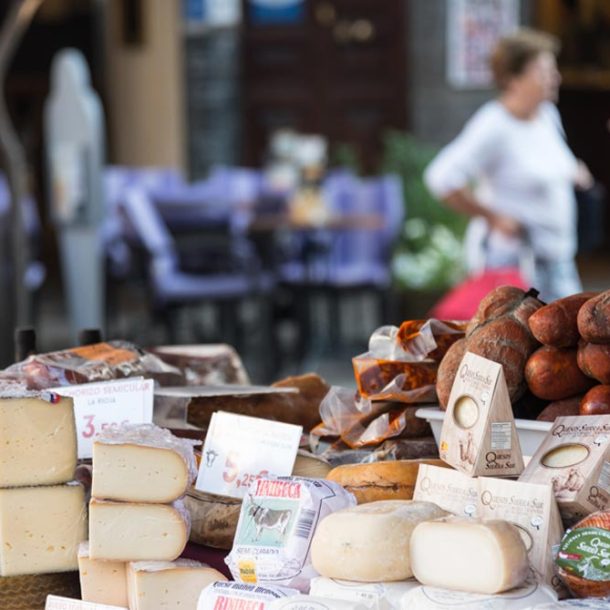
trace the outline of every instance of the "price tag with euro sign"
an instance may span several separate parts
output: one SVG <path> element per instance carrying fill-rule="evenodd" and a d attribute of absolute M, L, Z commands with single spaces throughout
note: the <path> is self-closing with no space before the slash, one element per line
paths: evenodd
<path fill-rule="evenodd" d="M 154 380 L 139 378 L 130 378 L 121 380 L 77 385 L 56 388 L 50 391 L 63 396 L 73 397 L 77 432 L 78 450 L 79 459 L 92 457 L 93 441 L 98 434 L 109 427 L 118 426 L 124 423 L 152 423 Z"/>
<path fill-rule="evenodd" d="M 261 476 L 269 475 L 286 476 L 292 473 L 302 433 L 302 427 L 294 425 L 223 412 L 218 412 L 213 414 L 205 441 L 201 463 L 195 489 L 205 492 L 238 498 L 244 498 L 251 483 Z"/>

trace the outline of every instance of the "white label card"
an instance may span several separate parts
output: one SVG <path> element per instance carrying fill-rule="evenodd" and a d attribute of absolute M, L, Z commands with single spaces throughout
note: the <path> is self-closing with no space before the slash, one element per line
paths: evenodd
<path fill-rule="evenodd" d="M 77 385 L 56 388 L 50 391 L 73 398 L 77 433 L 79 459 L 92 458 L 92 447 L 94 438 L 105 429 L 111 426 L 117 426 L 123 423 L 151 423 L 153 414 L 153 401 L 154 381 L 150 379 L 135 378 L 120 380 Z"/>
<path fill-rule="evenodd" d="M 45 610 L 127 610 L 126 608 L 95 603 L 51 595 L 48 595 L 46 601 Z"/>
<path fill-rule="evenodd" d="M 205 441 L 203 454 L 195 489 L 205 492 L 239 498 L 244 497 L 251 483 L 259 477 L 269 474 L 279 476 L 289 476 L 292 472 L 302 433 L 302 427 L 278 422 L 223 412 L 217 412 L 212 415 Z"/>

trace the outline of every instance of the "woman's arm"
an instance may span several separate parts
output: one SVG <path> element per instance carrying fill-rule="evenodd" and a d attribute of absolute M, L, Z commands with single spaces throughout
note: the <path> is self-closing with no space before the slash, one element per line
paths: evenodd
<path fill-rule="evenodd" d="M 467 215 L 471 217 L 480 216 L 486 219 L 491 229 L 499 231 L 509 236 L 516 236 L 520 235 L 522 228 L 519 222 L 509 216 L 499 214 L 480 204 L 469 187 L 453 191 L 442 198 L 443 202 L 449 207 L 456 211 Z"/>

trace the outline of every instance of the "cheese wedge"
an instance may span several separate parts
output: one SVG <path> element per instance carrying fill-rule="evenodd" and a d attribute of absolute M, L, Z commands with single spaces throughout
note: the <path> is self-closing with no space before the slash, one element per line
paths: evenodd
<path fill-rule="evenodd" d="M 124 607 L 128 606 L 126 562 L 94 560 L 89 557 L 89 545 L 86 541 L 79 546 L 78 559 L 81 593 L 82 600 L 102 604 Z"/>
<path fill-rule="evenodd" d="M 35 397 L 27 398 L 0 398 L 0 479 L 0 487 L 23 487 L 37 485 L 54 485 L 68 482 L 73 479 L 77 460 L 77 442 L 72 398 L 61 398 L 55 403 Z"/>
<path fill-rule="evenodd" d="M 182 505 L 125 503 L 92 499 L 90 503 L 89 526 L 89 556 L 93 559 L 120 561 L 132 561 L 149 560 L 172 561 L 179 557 L 187 543 L 189 532 L 188 516 Z"/>
<path fill-rule="evenodd" d="M 420 523 L 413 532 L 410 543 L 411 564 L 415 578 L 425 585 L 474 593 L 497 594 L 522 585 L 527 579 L 529 568 L 526 548 L 517 527 L 505 521 L 484 521 L 453 517 Z"/>
<path fill-rule="evenodd" d="M 78 570 L 77 554 L 79 545 L 86 537 L 86 507 L 83 487 L 77 484 L 58 486 L 0 489 L 0 576 L 10 576 L 70 571 Z"/>
<path fill-rule="evenodd" d="M 192 446 L 168 432 L 151 425 L 125 426 L 116 430 L 110 430 L 93 442 L 93 469 L 92 496 L 96 498 L 132 502 L 171 503 L 185 494 L 192 478 L 196 473 L 195 461 Z"/>
<path fill-rule="evenodd" d="M 175 608 L 194 609 L 203 590 L 213 582 L 227 580 L 219 571 L 199 562 L 184 559 L 171 562 L 161 562 L 157 561 L 135 562 L 129 564 L 127 577 L 129 597 L 129 610 L 157 610 L 161 608 Z"/>
<path fill-rule="evenodd" d="M 368 503 L 337 511 L 329 515 L 321 521 L 314 535 L 311 551 L 313 566 L 324 577 L 363 582 L 380 582 L 405 580 L 412 576 L 409 554 L 409 540 L 414 529 L 420 522 L 444 516 L 448 514 L 433 503 L 402 500 L 388 500 Z"/>

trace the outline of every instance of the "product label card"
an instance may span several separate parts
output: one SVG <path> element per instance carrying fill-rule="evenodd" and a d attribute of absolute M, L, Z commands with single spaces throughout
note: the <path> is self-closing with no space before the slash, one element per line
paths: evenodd
<path fill-rule="evenodd" d="M 108 427 L 117 426 L 123 423 L 151 423 L 153 415 L 153 399 L 154 381 L 150 379 L 135 378 L 120 380 L 61 387 L 49 390 L 62 396 L 72 397 L 74 402 L 74 410 L 77 430 L 78 450 L 79 459 L 92 458 L 92 451 L 93 441 L 96 436 Z"/>
<path fill-rule="evenodd" d="M 46 601 L 45 610 L 127 610 L 126 608 L 77 600 L 53 595 L 48 595 Z"/>
<path fill-rule="evenodd" d="M 202 459 L 196 485 L 196 490 L 238 498 L 243 498 L 252 482 L 261 476 L 269 475 L 288 476 L 292 473 L 302 433 L 302 427 L 278 422 L 223 412 L 218 412 L 213 414 L 205 441 Z"/>

